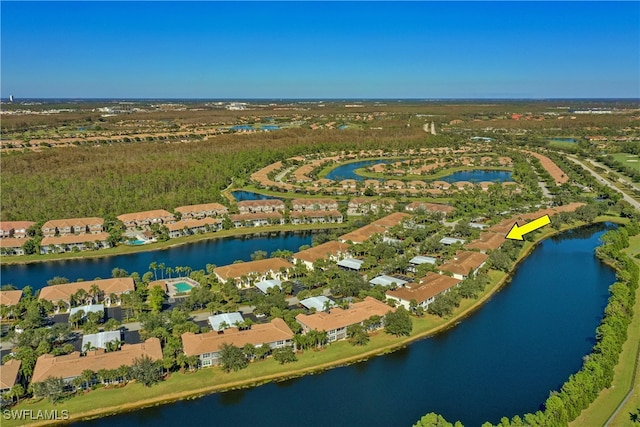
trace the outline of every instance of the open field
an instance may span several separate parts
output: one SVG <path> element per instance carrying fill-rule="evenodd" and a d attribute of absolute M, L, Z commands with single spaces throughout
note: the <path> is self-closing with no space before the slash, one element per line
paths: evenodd
<path fill-rule="evenodd" d="M 620 162 L 624 165 L 628 167 L 632 168 L 640 172 L 640 157 L 636 155 L 632 154 L 624 153 L 618 153 L 612 155 L 614 159 Z"/>

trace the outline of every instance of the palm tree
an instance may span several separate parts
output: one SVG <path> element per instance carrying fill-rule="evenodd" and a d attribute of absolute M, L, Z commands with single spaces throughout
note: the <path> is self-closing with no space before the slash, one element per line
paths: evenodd
<path fill-rule="evenodd" d="M 154 273 L 154 277 L 156 281 L 158 280 L 157 277 L 157 263 L 158 262 L 154 261 L 150 263 L 149 268 L 151 271 L 152 269 Z"/>
<path fill-rule="evenodd" d="M 159 262 L 158 267 L 160 269 L 162 276 L 163 281 L 164 279 L 165 267 L 165 263 L 160 263 Z"/>
<path fill-rule="evenodd" d="M 94 283 L 95 284 L 92 284 L 89 290 L 89 294 L 91 295 L 93 300 L 97 303 L 99 300 L 102 292 L 98 285 Z"/>

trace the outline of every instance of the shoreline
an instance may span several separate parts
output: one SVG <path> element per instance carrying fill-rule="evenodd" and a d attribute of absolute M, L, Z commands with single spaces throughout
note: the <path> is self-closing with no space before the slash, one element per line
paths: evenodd
<path fill-rule="evenodd" d="M 539 243 L 562 232 L 604 222 L 611 222 L 609 218 L 605 218 L 586 224 L 580 223 L 575 225 L 565 226 L 557 230 L 552 229 L 538 237 L 526 247 L 514 262 L 512 268 L 479 298 L 470 305 L 441 324 L 432 328 L 408 337 L 404 337 L 400 341 L 355 355 L 309 367 L 294 370 L 283 373 L 270 374 L 248 380 L 239 380 L 224 384 L 220 384 L 164 395 L 126 404 L 92 410 L 78 414 L 74 414 L 67 420 L 56 422 L 60 424 L 119 414 L 187 399 L 199 398 L 210 394 L 232 390 L 250 388 L 272 382 L 277 382 L 325 371 L 329 369 L 368 360 L 373 357 L 390 353 L 405 347 L 413 342 L 427 338 L 452 328 L 482 307 L 490 298 L 509 284 L 519 264 L 527 258 Z M 35 426 L 50 425 L 50 421 L 30 424 Z M 173 374 L 189 375 L 177 372 Z"/>
<path fill-rule="evenodd" d="M 200 235 L 182 237 L 175 239 L 170 239 L 164 242 L 158 242 L 148 245 L 122 245 L 115 248 L 123 248 L 115 253 L 101 253 L 97 254 L 94 252 L 108 251 L 112 248 L 95 251 L 87 251 L 75 253 L 67 253 L 70 255 L 61 257 L 40 259 L 28 259 L 28 260 L 13 258 L 7 262 L 0 257 L 0 266 L 26 265 L 30 264 L 52 262 L 105 258 L 117 256 L 165 250 L 176 247 L 202 241 L 219 239 L 240 237 L 254 234 L 258 235 L 264 233 L 311 232 L 342 228 L 348 226 L 348 221 L 343 223 L 315 224 L 306 224 L 302 226 L 294 228 L 285 228 L 278 226 L 261 227 L 259 231 L 252 228 L 241 229 L 232 233 L 225 233 L 227 230 Z M 173 243 L 172 240 L 178 240 Z"/>

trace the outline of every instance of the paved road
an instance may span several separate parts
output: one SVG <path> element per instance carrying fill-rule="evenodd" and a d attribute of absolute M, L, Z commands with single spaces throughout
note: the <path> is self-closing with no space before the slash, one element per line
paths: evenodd
<path fill-rule="evenodd" d="M 640 203 L 635 200 L 622 190 L 617 187 L 604 178 L 586 165 L 582 162 L 575 158 L 567 155 L 567 159 L 579 165 L 589 172 L 593 176 L 600 182 L 622 194 L 624 200 L 630 204 L 637 209 L 640 210 Z"/>
<path fill-rule="evenodd" d="M 612 173 L 616 173 L 614 174 L 619 175 L 621 174 L 616 171 L 613 171 L 607 166 L 599 162 L 597 162 L 591 159 L 587 159 L 587 163 L 588 162 L 593 166 L 602 168 Z M 640 191 L 640 187 L 631 181 L 627 179 L 620 177 L 619 180 L 620 182 L 629 186 L 633 188 L 638 191 Z"/>

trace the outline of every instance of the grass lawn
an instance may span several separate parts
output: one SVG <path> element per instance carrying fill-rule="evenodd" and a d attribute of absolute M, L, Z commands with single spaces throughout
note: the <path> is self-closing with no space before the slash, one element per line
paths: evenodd
<path fill-rule="evenodd" d="M 550 148 L 557 148 L 565 150 L 574 153 L 578 150 L 578 143 L 574 142 L 561 141 L 557 141 L 551 140 L 548 144 Z"/>
<path fill-rule="evenodd" d="M 640 171 L 640 160 L 639 156 L 631 154 L 625 153 L 618 153 L 612 155 L 614 159 L 620 162 L 626 166 L 633 168 L 638 171 Z"/>
<path fill-rule="evenodd" d="M 634 309 L 634 318 L 628 329 L 628 337 L 623 347 L 618 364 L 615 368 L 614 378 L 612 387 L 601 392 L 597 399 L 570 424 L 571 427 L 590 426 L 603 426 L 625 397 L 630 388 L 636 366 L 636 360 L 640 343 L 640 290 L 639 288 Z M 640 408 L 640 376 L 636 376 L 634 393 L 609 425 L 617 427 L 630 427 L 634 426 L 628 415 Z M 640 236 L 630 237 L 630 247 L 625 251 L 632 257 L 640 252 Z M 640 260 L 634 258 L 635 262 L 640 265 Z"/>

